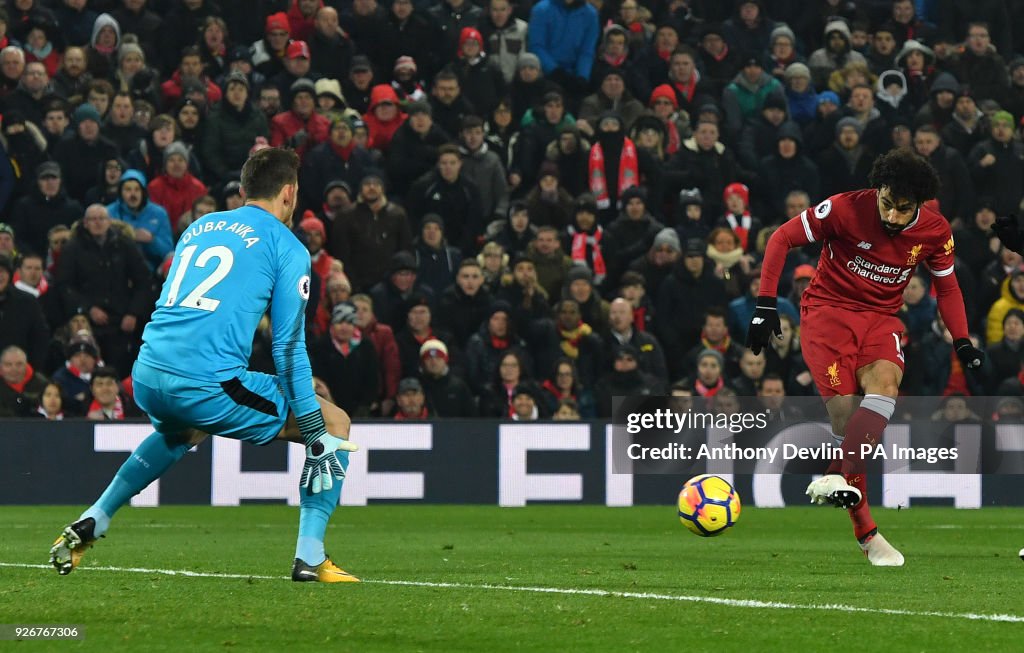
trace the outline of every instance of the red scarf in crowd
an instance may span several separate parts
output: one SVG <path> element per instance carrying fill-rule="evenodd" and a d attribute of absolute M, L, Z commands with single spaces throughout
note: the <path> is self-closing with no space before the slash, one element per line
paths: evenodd
<path fill-rule="evenodd" d="M 125 416 L 123 404 L 119 395 L 116 399 L 109 419 L 116 420 L 123 420 Z M 90 404 L 87 414 L 99 411 L 106 416 L 102 406 L 94 399 Z"/>
<path fill-rule="evenodd" d="M 669 154 L 674 154 L 678 152 L 681 146 L 681 140 L 677 126 L 674 120 L 669 119 L 664 121 L 665 127 L 666 127 L 667 139 L 665 145 L 665 151 Z"/>
<path fill-rule="evenodd" d="M 695 381 L 694 386 L 695 391 L 701 396 L 706 397 L 714 397 L 724 386 L 724 380 L 720 377 L 715 385 L 709 386 L 704 385 L 699 378 Z"/>
<path fill-rule="evenodd" d="M 646 332 L 646 315 L 647 309 L 642 306 L 633 309 L 633 325 L 636 330 L 640 332 Z"/>
<path fill-rule="evenodd" d="M 591 147 L 589 162 L 589 186 L 591 191 L 597 199 L 597 206 L 601 209 L 606 209 L 610 207 L 610 202 L 605 174 L 605 162 L 603 149 L 599 142 Z M 634 144 L 631 139 L 625 137 L 620 157 L 618 173 L 618 191 L 620 195 L 627 189 L 639 185 L 639 168 L 637 152 Z"/>
<path fill-rule="evenodd" d="M 602 56 L 606 63 L 616 68 L 620 68 L 626 60 L 626 55 L 624 54 L 617 57 L 612 57 L 606 54 Z"/>
<path fill-rule="evenodd" d="M 7 382 L 7 385 L 20 394 L 23 392 L 25 387 L 35 373 L 30 363 L 26 363 L 26 371 L 22 381 L 14 384 Z"/>
<path fill-rule="evenodd" d="M 740 240 L 741 246 L 744 251 L 748 251 L 748 243 L 749 235 L 752 223 L 752 217 L 749 210 L 745 210 L 738 221 L 735 215 L 731 213 L 726 213 L 725 218 L 731 229 L 736 233 Z"/>
<path fill-rule="evenodd" d="M 695 70 L 690 79 L 685 82 L 681 82 L 677 81 L 673 82 L 673 87 L 686 98 L 688 102 L 692 102 L 696 89 L 698 83 L 700 79 L 699 73 Z"/>
<path fill-rule="evenodd" d="M 573 261 L 579 261 L 591 268 L 594 276 L 592 281 L 595 285 L 601 283 L 607 274 L 606 264 L 601 251 L 600 245 L 603 235 L 603 227 L 597 226 L 593 234 L 576 231 L 574 227 L 569 227 L 569 231 L 572 236 L 571 249 L 570 255 Z M 587 261 L 587 252 L 589 246 L 592 260 Z"/>
<path fill-rule="evenodd" d="M 494 349 L 501 350 L 507 349 L 510 345 L 510 341 L 509 338 L 501 338 L 492 335 L 490 339 L 491 345 Z"/>
<path fill-rule="evenodd" d="M 354 139 L 347 145 L 349 146 L 341 147 L 334 143 L 333 140 L 329 141 L 331 148 L 343 161 L 348 162 L 351 155 L 356 146 Z"/>

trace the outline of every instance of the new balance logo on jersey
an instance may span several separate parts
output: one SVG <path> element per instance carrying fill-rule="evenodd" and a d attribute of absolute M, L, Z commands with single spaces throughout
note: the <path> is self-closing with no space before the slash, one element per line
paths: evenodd
<path fill-rule="evenodd" d="M 866 250 L 870 250 L 872 246 L 872 244 L 868 242 L 864 241 L 862 241 L 856 246 L 859 248 Z"/>

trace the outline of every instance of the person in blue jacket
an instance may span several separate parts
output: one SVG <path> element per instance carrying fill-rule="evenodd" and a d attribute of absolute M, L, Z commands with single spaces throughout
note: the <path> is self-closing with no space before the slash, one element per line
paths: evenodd
<path fill-rule="evenodd" d="M 599 34 L 599 23 L 597 10 L 585 0 L 540 0 L 531 10 L 528 37 L 528 50 L 538 56 L 545 76 L 561 84 L 568 90 L 585 90 L 590 78 Z"/>
<path fill-rule="evenodd" d="M 120 178 L 118 195 L 119 199 L 106 207 L 111 218 L 124 222 L 133 228 L 135 239 L 152 270 L 159 268 L 174 247 L 169 217 L 165 208 L 148 200 L 147 181 L 141 170 L 129 169 Z"/>

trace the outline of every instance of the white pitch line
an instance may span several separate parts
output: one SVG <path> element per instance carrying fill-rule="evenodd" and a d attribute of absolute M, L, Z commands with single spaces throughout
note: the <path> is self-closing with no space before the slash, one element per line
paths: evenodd
<path fill-rule="evenodd" d="M 791 610 L 805 610 L 919 617 L 932 617 L 978 621 L 1024 623 L 1024 616 L 1008 614 L 961 613 L 861 607 L 842 604 L 799 604 L 770 601 L 735 599 L 700 596 L 676 595 L 642 592 L 624 592 L 596 589 L 579 589 L 548 587 L 394 580 L 364 580 L 363 583 L 397 586 L 432 588 L 480 590 L 583 596 L 590 596 L 702 603 L 742 608 Z M 291 580 L 289 576 L 277 576 L 144 568 L 100 566 L 96 567 L 84 566 L 78 570 L 87 571 L 102 571 L 207 578 L 234 579 Z M 0 562 L 0 567 L 32 569 L 52 569 L 51 565 Z"/>

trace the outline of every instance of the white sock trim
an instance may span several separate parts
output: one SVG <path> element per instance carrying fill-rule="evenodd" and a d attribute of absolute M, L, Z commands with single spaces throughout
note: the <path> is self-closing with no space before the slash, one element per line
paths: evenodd
<path fill-rule="evenodd" d="M 871 411 L 885 418 L 888 422 L 894 413 L 896 401 L 895 398 L 877 394 L 867 394 L 861 402 L 860 407 Z"/>

